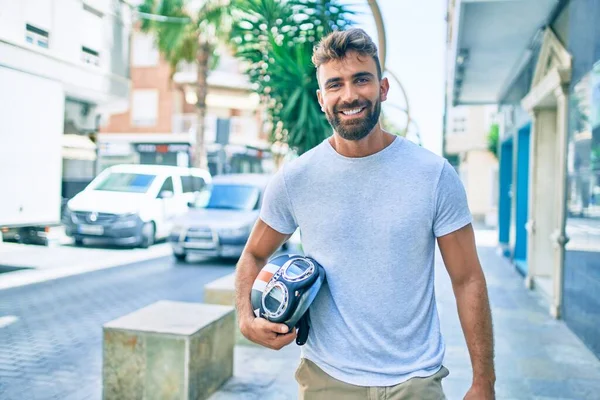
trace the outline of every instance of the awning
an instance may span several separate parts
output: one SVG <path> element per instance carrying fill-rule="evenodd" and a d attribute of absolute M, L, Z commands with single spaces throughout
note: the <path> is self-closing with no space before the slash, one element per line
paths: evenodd
<path fill-rule="evenodd" d="M 96 145 L 86 135 L 68 134 L 64 134 L 62 137 L 62 153 L 63 159 L 80 160 L 94 161 L 97 158 L 96 153 Z"/>
<path fill-rule="evenodd" d="M 450 60 L 449 61 L 452 105 L 494 104 L 499 102 L 501 96 L 528 59 L 528 49 L 534 37 L 547 22 L 559 0 L 456 0 L 453 22 L 453 33 Z"/>

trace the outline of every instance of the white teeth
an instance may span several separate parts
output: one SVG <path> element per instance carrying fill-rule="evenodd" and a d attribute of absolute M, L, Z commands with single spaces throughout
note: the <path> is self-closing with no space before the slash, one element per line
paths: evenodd
<path fill-rule="evenodd" d="M 345 115 L 353 115 L 358 113 L 362 111 L 363 108 L 359 108 L 355 109 L 341 112 Z"/>

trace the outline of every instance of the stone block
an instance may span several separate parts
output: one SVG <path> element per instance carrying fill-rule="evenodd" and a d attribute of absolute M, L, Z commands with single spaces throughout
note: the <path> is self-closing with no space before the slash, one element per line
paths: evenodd
<path fill-rule="evenodd" d="M 233 273 L 208 283 L 204 287 L 204 302 L 208 304 L 215 304 L 231 306 L 235 306 L 235 273 Z M 236 344 L 254 346 L 255 344 L 244 337 L 239 329 L 238 320 L 236 312 L 235 327 L 235 340 Z"/>
<path fill-rule="evenodd" d="M 208 283 L 204 287 L 204 302 L 208 304 L 217 304 L 231 306 L 235 306 L 235 273 L 233 273 Z"/>
<path fill-rule="evenodd" d="M 119 399 L 162 400 L 166 399 L 197 400 L 207 398 L 233 375 L 233 359 L 235 319 L 233 307 L 228 306 L 167 301 L 160 301 L 103 325 L 104 340 L 103 347 L 103 400 Z"/>

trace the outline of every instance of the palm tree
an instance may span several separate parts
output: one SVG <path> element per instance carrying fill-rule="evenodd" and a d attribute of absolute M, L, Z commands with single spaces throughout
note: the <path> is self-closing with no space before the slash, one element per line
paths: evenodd
<path fill-rule="evenodd" d="M 209 68 L 212 64 L 214 51 L 220 40 L 227 37 L 231 21 L 229 13 L 230 9 L 228 0 L 205 0 L 201 2 L 194 0 L 145 0 L 138 8 L 142 20 L 141 25 L 141 31 L 155 34 L 157 46 L 161 54 L 170 65 L 174 74 L 177 65 L 181 62 L 195 62 L 197 66 L 197 84 L 196 88 L 197 100 L 197 119 L 196 142 L 194 153 L 194 166 L 207 169 L 207 157 L 204 138 L 206 109 L 206 98 L 208 89 L 207 80 Z"/>
<path fill-rule="evenodd" d="M 331 128 L 321 110 L 315 95 L 318 85 L 314 66 L 311 61 L 313 49 L 320 39 L 334 30 L 342 30 L 353 24 L 349 18 L 352 12 L 334 0 L 248 0 L 237 4 L 235 21 L 232 28 L 231 41 L 236 48 L 236 56 L 248 63 L 247 73 L 251 82 L 255 85 L 266 107 L 270 123 L 270 141 L 275 142 L 286 143 L 300 154 L 317 145 L 331 133 Z"/>

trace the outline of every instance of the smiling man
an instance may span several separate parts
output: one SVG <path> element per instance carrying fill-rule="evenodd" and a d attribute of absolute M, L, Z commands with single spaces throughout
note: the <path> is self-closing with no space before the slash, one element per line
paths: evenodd
<path fill-rule="evenodd" d="M 445 350 L 436 307 L 434 285 L 434 257 L 436 239 L 451 279 L 460 319 L 473 367 L 473 381 L 465 399 L 494 399 L 493 333 L 485 278 L 478 259 L 465 191 L 454 169 L 442 158 L 404 139 L 384 131 L 379 124 L 381 102 L 386 100 L 390 84 L 382 75 L 375 45 L 363 30 L 352 29 L 328 35 L 315 49 L 313 57 L 319 82 L 318 100 L 335 132 L 316 147 L 282 168 L 271 181 L 265 194 L 260 215 L 237 267 L 236 286 L 240 329 L 248 339 L 274 350 L 293 342 L 296 334 L 284 325 L 272 323 L 254 315 L 250 303 L 250 293 L 253 281 L 270 256 L 299 227 L 305 255 L 317 260 L 326 270 L 326 282 L 310 308 L 311 328 L 296 375 L 301 399 L 445 399 L 441 381 L 450 372 L 442 365 Z"/>

